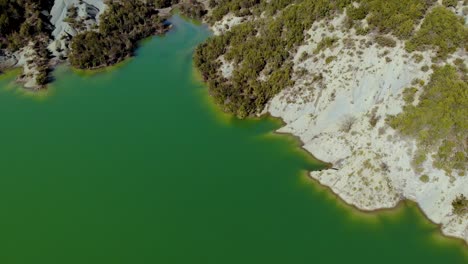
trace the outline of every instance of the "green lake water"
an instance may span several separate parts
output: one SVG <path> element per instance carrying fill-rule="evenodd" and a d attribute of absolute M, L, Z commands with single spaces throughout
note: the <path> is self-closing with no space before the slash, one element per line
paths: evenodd
<path fill-rule="evenodd" d="M 287 264 L 312 263 L 468 263 L 467 248 L 461 241 L 442 237 L 437 226 L 428 222 L 416 206 L 407 204 L 390 211 L 368 214 L 357 212 L 306 176 L 306 171 L 320 169 L 321 165 L 301 150 L 298 142 L 291 137 L 272 133 L 282 124 L 272 119 L 238 121 L 220 113 L 211 102 L 203 85 L 196 78 L 191 59 L 194 48 L 209 36 L 207 28 L 186 22 L 177 17 L 172 20 L 175 26 L 165 37 L 155 37 L 144 42 L 134 58 L 119 67 L 98 74 L 76 73 L 62 65 L 55 72 L 56 80 L 47 91 L 31 95 L 13 85 L 14 74 L 2 75 L 0 83 L 0 264 L 95 264 L 198 263 L 202 264 L 275 263 Z"/>

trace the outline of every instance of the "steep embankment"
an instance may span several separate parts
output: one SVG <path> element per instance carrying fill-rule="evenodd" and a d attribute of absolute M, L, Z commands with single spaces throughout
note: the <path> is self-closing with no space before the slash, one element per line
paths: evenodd
<path fill-rule="evenodd" d="M 345 201 L 365 211 L 394 207 L 403 199 L 416 201 L 428 218 L 441 225 L 443 234 L 468 240 L 468 207 L 466 199 L 468 195 L 466 122 L 458 120 L 451 114 L 467 108 L 466 69 L 468 58 L 464 45 L 467 39 L 468 8 L 466 2 L 434 3 L 415 0 L 403 5 L 397 1 L 390 1 L 386 4 L 377 0 L 363 0 L 352 3 L 345 1 L 332 1 L 329 5 L 311 1 L 272 1 L 267 5 L 262 4 L 240 7 L 233 1 L 224 1 L 212 11 L 213 30 L 217 36 L 196 52 L 196 62 L 208 83 L 212 94 L 223 109 L 241 116 L 258 113 L 269 113 L 284 120 L 286 125 L 278 131 L 299 136 L 307 150 L 319 159 L 333 164 L 333 169 L 311 172 L 311 176 L 330 188 Z M 445 80 L 441 87 L 457 86 L 457 99 L 446 100 L 447 105 L 456 100 L 444 117 L 448 128 L 434 126 L 421 135 L 420 131 L 407 132 L 397 125 L 390 126 L 393 116 L 405 113 L 409 104 L 417 107 L 435 97 L 425 94 L 438 83 L 436 74 L 445 64 L 454 71 L 454 82 Z M 446 137 L 431 141 L 423 139 L 439 135 L 439 129 L 447 129 L 454 133 L 446 133 Z M 275 75 L 289 76 L 283 72 L 290 67 L 289 79 L 277 78 L 270 81 Z M 287 35 L 293 32 L 301 32 L 304 26 L 304 39 L 296 38 L 299 34 Z M 465 15 L 462 22 L 454 14 Z M 311 16 L 315 17 L 310 24 L 306 20 Z M 277 83 L 282 85 L 281 89 L 274 88 Z M 458 164 L 447 168 L 444 164 Z M 421 118 L 431 118 L 428 114 Z"/>

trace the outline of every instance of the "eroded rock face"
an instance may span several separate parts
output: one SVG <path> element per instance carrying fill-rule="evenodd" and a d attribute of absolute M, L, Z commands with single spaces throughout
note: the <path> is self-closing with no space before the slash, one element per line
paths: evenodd
<path fill-rule="evenodd" d="M 51 15 L 51 23 L 55 28 L 52 33 L 54 40 L 49 44 L 49 49 L 56 57 L 65 56 L 68 52 L 68 45 L 71 38 L 81 31 L 91 29 L 99 23 L 99 16 L 105 11 L 106 7 L 103 0 L 88 0 L 84 1 L 78 0 L 56 0 L 50 13 Z M 76 18 L 70 18 L 68 17 L 70 8 L 76 8 Z M 76 22 L 76 26 L 69 22 L 70 19 L 74 19 Z"/>
<path fill-rule="evenodd" d="M 15 66 L 18 62 L 18 61 L 14 55 L 10 53 L 8 53 L 2 50 L 0 50 L 0 72 L 5 69 L 7 69 Z"/>

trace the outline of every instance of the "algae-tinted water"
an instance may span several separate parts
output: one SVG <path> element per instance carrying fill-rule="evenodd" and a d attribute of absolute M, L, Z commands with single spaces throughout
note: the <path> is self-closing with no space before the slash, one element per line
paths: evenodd
<path fill-rule="evenodd" d="M 145 42 L 135 58 L 120 67 L 95 75 L 74 72 L 63 66 L 56 71 L 57 80 L 45 93 L 30 95 L 12 86 L 12 77 L 3 77 L 0 81 L 0 264 L 95 264 L 198 263 L 202 264 L 263 263 L 466 263 L 466 248 L 458 241 L 441 237 L 436 226 L 429 223 L 414 206 L 405 206 L 393 212 L 366 215 L 349 208 L 307 177 L 304 171 L 322 168 L 306 155 L 290 137 L 271 133 L 281 125 L 273 120 L 236 121 L 218 112 L 209 101 L 205 87 L 196 80 L 191 60 L 194 47 L 209 36 L 207 29 L 175 18 L 175 28 L 164 37 L 157 37 Z"/>

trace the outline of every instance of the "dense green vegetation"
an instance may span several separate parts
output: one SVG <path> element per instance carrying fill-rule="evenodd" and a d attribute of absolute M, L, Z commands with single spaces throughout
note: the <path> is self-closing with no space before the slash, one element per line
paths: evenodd
<path fill-rule="evenodd" d="M 444 6 L 449 7 L 456 7 L 457 5 L 458 0 L 443 0 L 442 2 Z"/>
<path fill-rule="evenodd" d="M 415 26 L 423 17 L 426 11 L 436 0 L 408 0 L 404 1 L 398 0 L 362 0 L 357 2 L 359 3 L 359 7 L 350 6 L 347 11 L 347 15 L 352 21 L 359 20 L 366 18 L 370 28 L 384 34 L 391 33 L 400 38 L 407 38 L 411 36 Z"/>
<path fill-rule="evenodd" d="M 466 44 L 468 43 L 468 29 L 465 27 L 463 18 L 458 17 L 451 11 L 444 7 L 440 6 L 441 7 L 435 7 L 425 18 L 421 27 L 410 40 L 406 44 L 407 51 L 422 50 L 429 48 L 436 49 L 439 58 L 444 58 L 449 54 L 454 52 L 459 48 L 466 48 Z"/>
<path fill-rule="evenodd" d="M 197 49 L 195 55 L 195 63 L 207 82 L 211 94 L 224 111 L 232 113 L 241 118 L 256 114 L 263 109 L 268 100 L 284 88 L 293 84 L 291 80 L 293 72 L 291 58 L 294 51 L 305 39 L 305 31 L 310 28 L 313 22 L 320 19 L 334 16 L 350 3 L 350 0 L 318 1 L 311 0 L 295 1 L 295 5 L 289 4 L 294 1 L 280 0 L 273 0 L 268 3 L 256 1 L 237 1 L 221 1 L 212 3 L 214 7 L 211 19 L 217 19 L 228 12 L 247 13 L 260 13 L 264 11 L 272 15 L 259 18 L 254 22 L 246 22 L 234 27 L 224 35 L 213 37 Z M 236 66 L 230 79 L 226 79 L 220 74 L 217 58 L 222 55 Z"/>
<path fill-rule="evenodd" d="M 69 57 L 71 64 L 75 67 L 88 69 L 108 66 L 116 63 L 131 55 L 136 46 L 136 42 L 141 39 L 154 34 L 164 32 L 166 28 L 164 24 L 164 19 L 160 17 L 153 2 L 146 2 L 138 0 L 132 1 L 117 1 L 109 2 L 106 11 L 101 17 L 101 22 L 99 27 L 99 31 L 86 31 L 77 35 L 72 39 L 71 50 Z"/>
<path fill-rule="evenodd" d="M 214 22 L 220 20 L 223 16 L 229 13 L 233 13 L 237 16 L 244 16 L 252 14 L 252 8 L 260 4 L 261 0 L 210 0 L 209 4 L 211 8 L 213 8 L 211 16 L 209 21 Z M 271 1 L 273 6 L 277 2 L 281 2 L 279 1 Z M 288 2 L 293 2 L 291 1 L 285 0 Z"/>
<path fill-rule="evenodd" d="M 416 154 L 414 162 L 417 167 L 421 165 L 427 158 L 426 153 L 435 153 L 432 157 L 434 166 L 444 170 L 449 174 L 455 171 L 462 175 L 466 172 L 468 160 L 467 152 L 468 148 L 467 144 L 468 140 L 466 133 L 468 130 L 468 120 L 466 117 L 466 112 L 468 108 L 468 84 L 466 80 L 466 73 L 459 71 L 454 67 L 447 65 L 442 67 L 436 67 L 430 81 L 424 88 L 420 96 L 418 105 L 414 105 L 413 102 L 415 92 L 413 88 L 408 90 L 405 94 L 405 100 L 407 103 L 402 114 L 389 118 L 389 124 L 394 128 L 398 130 L 404 135 L 415 137 L 418 142 L 418 153 Z"/>
<path fill-rule="evenodd" d="M 49 0 L 0 0 L 0 48 L 7 48 L 14 51 L 25 45 L 37 35 L 43 34 L 51 28 L 46 26 L 47 22 L 47 18 L 39 12 L 42 10 L 50 10 L 53 1 Z"/>
<path fill-rule="evenodd" d="M 192 19 L 201 20 L 207 13 L 208 12 L 203 4 L 195 0 L 184 0 L 179 3 L 178 7 L 181 13 L 186 16 Z"/>
<path fill-rule="evenodd" d="M 452 205 L 453 213 L 459 215 L 464 215 L 468 213 L 468 199 L 462 194 L 458 196 L 452 201 Z"/>

